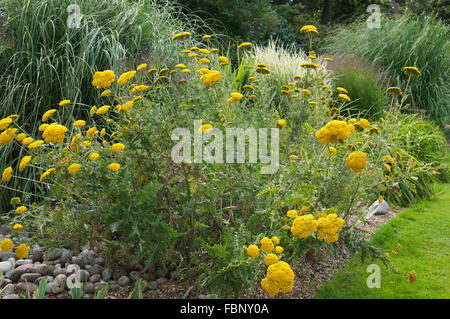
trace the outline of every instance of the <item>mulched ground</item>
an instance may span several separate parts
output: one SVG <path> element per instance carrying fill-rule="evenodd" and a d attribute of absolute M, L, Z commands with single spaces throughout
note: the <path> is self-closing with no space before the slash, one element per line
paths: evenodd
<path fill-rule="evenodd" d="M 258 283 L 253 293 L 248 293 L 244 292 L 240 295 L 240 299 L 267 299 L 271 298 L 278 299 L 309 299 L 314 297 L 317 290 L 325 283 L 333 279 L 336 273 L 340 272 L 351 257 L 344 247 L 340 247 L 342 248 L 336 256 L 331 255 L 323 256 L 318 260 L 309 260 L 307 258 L 302 262 L 296 265 L 291 265 L 295 275 L 295 280 L 293 290 L 289 293 L 280 295 L 273 297 L 269 297 L 262 289 Z M 182 299 L 186 291 L 186 283 L 172 280 L 159 285 L 157 290 L 143 292 L 144 299 Z M 404 208 L 397 207 L 396 209 L 390 211 L 384 215 L 375 215 L 371 217 L 366 225 L 357 228 L 357 230 L 366 232 L 366 228 L 376 233 L 377 228 L 399 214 Z M 125 287 L 113 292 L 108 293 L 107 299 L 121 299 L 128 298 L 132 291 L 131 287 Z M 195 292 L 191 291 L 186 298 L 195 298 Z M 200 298 L 205 298 L 205 295 L 201 295 Z"/>

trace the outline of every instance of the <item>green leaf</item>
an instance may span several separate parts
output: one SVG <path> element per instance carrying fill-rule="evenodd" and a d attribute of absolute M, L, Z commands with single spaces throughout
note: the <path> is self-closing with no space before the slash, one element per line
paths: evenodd
<path fill-rule="evenodd" d="M 44 299 L 45 297 L 46 289 L 47 285 L 47 281 L 46 279 L 42 279 L 39 284 L 39 286 L 35 294 L 34 299 Z"/>
<path fill-rule="evenodd" d="M 95 297 L 95 299 L 105 299 L 106 296 L 108 292 L 109 286 L 107 282 L 105 286 L 102 290 L 99 291 Z"/>
<path fill-rule="evenodd" d="M 74 287 L 70 290 L 70 294 L 72 297 L 72 299 L 80 299 L 82 298 L 83 290 L 83 284 L 79 284 L 81 285 L 78 287 Z"/>

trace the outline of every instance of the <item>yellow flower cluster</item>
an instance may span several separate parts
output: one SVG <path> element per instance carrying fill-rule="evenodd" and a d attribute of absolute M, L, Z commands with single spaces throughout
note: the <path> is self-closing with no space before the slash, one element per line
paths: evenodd
<path fill-rule="evenodd" d="M 266 277 L 261 280 L 261 286 L 265 292 L 267 292 L 270 296 L 274 296 L 280 293 L 286 293 L 292 291 L 295 275 L 287 262 L 279 261 L 270 265 L 267 270 Z"/>
<path fill-rule="evenodd" d="M 360 172 L 368 165 L 366 153 L 360 151 L 358 152 L 354 152 L 349 155 L 346 159 L 346 166 L 352 170 L 354 172 Z"/>
<path fill-rule="evenodd" d="M 95 72 L 94 77 L 92 83 L 93 86 L 97 88 L 106 88 L 111 86 L 111 85 L 115 80 L 115 75 L 114 71 L 110 70 L 107 70 L 103 71 L 99 71 Z"/>
<path fill-rule="evenodd" d="M 306 215 L 300 216 L 295 219 L 291 228 L 291 232 L 294 236 L 298 236 L 300 238 L 306 238 L 310 236 L 313 231 L 314 233 L 317 229 L 317 220 L 315 220 L 313 215 L 312 214 L 308 214 Z"/>
<path fill-rule="evenodd" d="M 117 81 L 118 85 L 122 86 L 123 85 L 125 84 L 135 76 L 136 72 L 137 71 L 130 71 L 122 74 Z"/>
<path fill-rule="evenodd" d="M 350 134 L 350 130 L 346 122 L 336 120 L 332 120 L 324 127 L 320 129 L 316 132 L 315 137 L 323 144 L 334 144 L 340 141 L 344 141 L 349 138 Z"/>
<path fill-rule="evenodd" d="M 221 75 L 220 71 L 213 70 L 209 70 L 203 74 L 200 79 L 203 81 L 204 85 L 213 85 L 221 79 Z"/>
<path fill-rule="evenodd" d="M 43 131 L 42 137 L 45 141 L 47 143 L 55 143 L 62 144 L 65 138 L 65 133 L 69 130 L 65 126 L 54 123 L 48 125 L 44 132 Z"/>
<path fill-rule="evenodd" d="M 324 216 L 320 217 L 317 221 L 317 230 L 318 240 L 323 240 L 324 236 L 327 243 L 332 243 L 338 241 L 338 232 L 343 226 L 345 222 L 344 220 L 340 218 L 335 214 L 327 214 L 329 215 L 324 214 Z"/>

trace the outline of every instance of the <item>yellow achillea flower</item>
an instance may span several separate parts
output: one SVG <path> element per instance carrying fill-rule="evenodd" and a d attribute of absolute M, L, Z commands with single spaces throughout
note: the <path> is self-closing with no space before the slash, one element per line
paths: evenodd
<path fill-rule="evenodd" d="M 157 72 L 157 69 L 155 68 L 153 68 L 149 70 L 148 73 L 148 74 L 152 74 Z"/>
<path fill-rule="evenodd" d="M 88 147 L 92 144 L 90 141 L 83 141 L 82 144 L 83 146 Z"/>
<path fill-rule="evenodd" d="M 287 120 L 281 119 L 277 121 L 277 127 L 281 128 L 282 129 L 286 126 L 287 122 L 285 121 Z"/>
<path fill-rule="evenodd" d="M 323 144 L 334 144 L 340 141 L 344 141 L 350 137 L 350 131 L 347 124 L 343 121 L 334 120 L 329 122 L 326 126 L 320 129 L 316 132 L 315 137 Z"/>
<path fill-rule="evenodd" d="M 13 122 L 11 118 L 7 117 L 8 118 L 5 118 L 1 120 L 0 121 L 0 130 L 4 130 Z"/>
<path fill-rule="evenodd" d="M 292 219 L 294 219 L 298 217 L 298 213 L 297 210 L 289 210 L 286 215 L 288 215 L 286 216 Z"/>
<path fill-rule="evenodd" d="M 180 40 L 188 37 L 192 35 L 191 34 L 190 32 L 182 32 L 175 34 L 172 38 L 172 40 Z"/>
<path fill-rule="evenodd" d="M 398 96 L 402 94 L 402 90 L 398 87 L 388 87 L 386 91 L 389 95 L 394 96 Z"/>
<path fill-rule="evenodd" d="M 99 154 L 97 153 L 92 153 L 89 158 L 91 161 L 94 161 L 98 159 L 99 158 Z"/>
<path fill-rule="evenodd" d="M 68 130 L 66 127 L 58 124 L 50 124 L 45 130 L 42 135 L 46 143 L 55 143 L 62 144 L 65 138 L 65 134 Z"/>
<path fill-rule="evenodd" d="M 86 136 L 89 138 L 94 136 L 96 131 L 97 131 L 96 127 L 93 127 L 89 128 L 86 132 Z M 80 136 L 81 138 L 81 133 L 79 136 L 77 133 L 76 137 L 78 137 L 77 139 L 78 141 Z"/>
<path fill-rule="evenodd" d="M 264 259 L 264 261 L 268 266 L 269 264 L 269 266 L 278 262 L 279 261 L 277 256 L 275 254 L 271 253 L 269 253 L 269 255 L 268 253 Z"/>
<path fill-rule="evenodd" d="M 206 124 L 202 125 L 198 130 L 198 133 L 201 134 L 205 134 L 212 130 L 212 125 L 210 124 Z"/>
<path fill-rule="evenodd" d="M 13 197 L 12 199 L 11 197 L 10 204 L 13 205 L 21 203 L 21 201 L 20 197 Z"/>
<path fill-rule="evenodd" d="M 308 89 L 302 89 L 302 93 L 308 95 L 312 95 L 312 92 Z"/>
<path fill-rule="evenodd" d="M 220 56 L 218 57 L 221 62 L 220 65 L 224 66 L 225 65 L 229 64 L 229 59 L 227 57 L 223 56 Z"/>
<path fill-rule="evenodd" d="M 348 91 L 344 88 L 340 87 L 335 88 L 341 93 L 348 94 Z"/>
<path fill-rule="evenodd" d="M 75 164 L 71 164 L 68 168 L 68 171 L 70 175 L 75 174 L 81 167 L 81 165 L 76 163 L 73 163 Z"/>
<path fill-rule="evenodd" d="M 108 112 L 110 108 L 110 106 L 108 105 L 107 105 L 100 107 L 96 112 L 96 114 L 102 115 Z"/>
<path fill-rule="evenodd" d="M 57 111 L 56 109 L 50 109 L 52 110 L 48 110 L 47 113 L 46 111 L 42 117 L 42 122 L 46 122 L 49 117 Z"/>
<path fill-rule="evenodd" d="M 317 221 L 317 238 L 322 241 L 325 236 L 326 243 L 332 243 L 337 241 L 339 237 L 338 234 L 339 230 L 344 226 L 345 221 L 337 216 L 337 214 L 323 214 Z"/>
<path fill-rule="evenodd" d="M 400 250 L 402 247 L 400 243 L 397 243 L 397 248 Z"/>
<path fill-rule="evenodd" d="M 94 77 L 92 83 L 93 86 L 97 88 L 106 88 L 111 86 L 111 85 L 115 80 L 115 75 L 114 71 L 110 70 L 107 70 L 103 71 L 99 71 L 95 72 Z"/>
<path fill-rule="evenodd" d="M 188 57 L 191 58 L 196 57 L 199 55 L 196 53 L 191 53 L 191 55 L 190 53 Z"/>
<path fill-rule="evenodd" d="M 358 125 L 360 128 L 365 129 L 369 127 L 370 126 L 370 122 L 366 119 L 362 119 L 357 123 L 355 124 Z"/>
<path fill-rule="evenodd" d="M 282 254 L 284 250 L 283 247 L 279 246 L 276 246 L 275 248 L 275 252 L 278 254 Z"/>
<path fill-rule="evenodd" d="M 203 82 L 204 85 L 213 85 L 221 79 L 221 75 L 220 71 L 212 70 L 207 73 L 206 73 L 200 78 Z"/>
<path fill-rule="evenodd" d="M 193 52 L 189 49 L 186 49 L 182 50 L 182 53 L 186 54 L 189 53 Z"/>
<path fill-rule="evenodd" d="M 97 110 L 97 107 L 94 105 L 90 110 L 89 115 L 90 113 L 90 117 L 94 117 L 93 116 Z"/>
<path fill-rule="evenodd" d="M 241 98 L 242 100 L 243 95 L 239 93 L 235 92 L 234 92 L 230 94 L 231 96 L 227 101 L 227 103 L 231 103 L 238 102 Z"/>
<path fill-rule="evenodd" d="M 304 62 L 299 65 L 302 67 L 314 69 L 317 69 L 318 67 L 318 65 L 314 63 L 310 62 Z"/>
<path fill-rule="evenodd" d="M 160 68 L 159 75 L 162 75 L 164 73 L 169 72 L 169 69 L 167 68 L 162 68 L 161 70 Z"/>
<path fill-rule="evenodd" d="M 331 58 L 324 58 L 325 61 L 331 62 L 334 60 Z"/>
<path fill-rule="evenodd" d="M 117 81 L 118 85 L 121 86 L 125 84 L 135 76 L 136 72 L 137 71 L 130 71 L 122 74 Z"/>
<path fill-rule="evenodd" d="M 287 263 L 282 261 L 278 261 L 278 262 L 269 266 L 267 270 L 266 277 L 261 280 L 261 286 L 265 292 L 269 294 L 270 296 L 274 296 L 279 293 L 286 293 L 292 291 L 295 276 L 293 271 Z"/>
<path fill-rule="evenodd" d="M 30 249 L 26 244 L 22 244 L 16 247 L 16 257 L 20 259 L 26 258 Z"/>
<path fill-rule="evenodd" d="M 203 54 L 210 54 L 211 52 L 209 50 L 205 49 L 199 49 L 199 52 Z"/>
<path fill-rule="evenodd" d="M 346 166 L 352 170 L 354 172 L 360 172 L 368 165 L 366 153 L 360 151 L 358 152 L 354 152 L 349 155 L 346 159 Z"/>
<path fill-rule="evenodd" d="M 251 91 L 255 90 L 253 89 L 255 88 L 251 85 L 245 85 L 242 87 L 246 90 Z"/>
<path fill-rule="evenodd" d="M 75 127 L 84 127 L 86 125 L 86 121 L 82 120 L 78 120 L 74 122 L 73 125 Z"/>
<path fill-rule="evenodd" d="M 190 50 L 193 52 L 198 52 L 199 50 L 199 48 L 197 47 L 192 47 Z"/>
<path fill-rule="evenodd" d="M 184 69 L 186 68 L 186 65 L 180 63 L 180 64 L 175 65 L 175 68 L 179 68 Z"/>
<path fill-rule="evenodd" d="M 314 34 L 318 35 L 318 32 L 316 27 L 312 25 L 307 25 L 303 26 L 300 30 L 301 33 L 305 33 Z"/>
<path fill-rule="evenodd" d="M 183 73 L 191 73 L 191 70 L 186 68 L 187 69 L 183 69 L 182 72 Z"/>
<path fill-rule="evenodd" d="M 385 163 L 383 164 L 386 170 L 390 173 L 391 171 L 391 166 Z"/>
<path fill-rule="evenodd" d="M 397 255 L 397 252 L 395 250 L 391 250 L 391 252 L 395 255 Z"/>
<path fill-rule="evenodd" d="M 25 206 L 20 206 L 16 208 L 16 211 L 19 215 L 20 214 L 27 210 L 27 207 Z"/>
<path fill-rule="evenodd" d="M 3 171 L 2 176 L 2 181 L 6 183 L 9 182 L 12 176 L 12 171 L 13 171 L 11 166 L 7 168 Z"/>
<path fill-rule="evenodd" d="M 12 249 L 14 245 L 12 241 L 8 238 L 5 238 L 0 244 L 1 250 L 2 252 L 6 252 Z"/>
<path fill-rule="evenodd" d="M 38 127 L 38 131 L 42 131 L 41 132 L 45 131 L 45 129 L 50 125 L 45 123 L 43 124 L 42 124 Z"/>
<path fill-rule="evenodd" d="M 278 237 L 274 236 L 271 238 L 271 239 L 274 244 L 277 245 L 281 242 L 280 241 Z"/>
<path fill-rule="evenodd" d="M 256 67 L 256 72 L 264 75 L 270 74 L 270 70 L 268 68 L 264 67 L 262 68 L 258 67 L 257 69 Z"/>
<path fill-rule="evenodd" d="M 116 163 L 113 163 L 108 165 L 108 169 L 114 172 L 117 172 L 121 168 L 120 164 Z"/>
<path fill-rule="evenodd" d="M 137 71 L 139 71 L 143 69 L 147 68 L 147 64 L 141 64 L 137 67 Z"/>
<path fill-rule="evenodd" d="M 260 254 L 258 246 L 254 245 L 249 245 L 251 246 L 248 246 L 247 250 L 247 254 L 253 258 L 258 258 L 259 256 L 259 252 Z"/>
<path fill-rule="evenodd" d="M 42 182 L 45 178 L 49 176 L 51 172 L 52 172 L 56 169 L 55 168 L 51 168 L 49 169 L 42 174 L 39 181 Z"/>
<path fill-rule="evenodd" d="M 201 38 L 204 40 L 210 39 L 212 36 L 210 35 L 205 35 Z"/>
<path fill-rule="evenodd" d="M 19 172 L 22 172 L 31 160 L 31 156 L 24 156 L 21 160 L 19 166 Z"/>
<path fill-rule="evenodd" d="M 108 90 L 103 91 L 101 94 L 102 97 L 110 95 L 112 91 L 108 89 Z"/>
<path fill-rule="evenodd" d="M 100 132 L 99 136 L 102 138 L 103 138 L 106 133 L 106 129 L 104 127 Z"/>
<path fill-rule="evenodd" d="M 404 73 L 408 76 L 421 76 L 421 73 L 417 67 L 404 67 L 403 69 Z"/>
<path fill-rule="evenodd" d="M 302 214 L 310 210 L 310 206 L 303 206 L 300 211 L 301 214 L 302 212 Z"/>
<path fill-rule="evenodd" d="M 15 133 L 17 130 L 17 128 L 8 128 L 0 134 L 0 145 L 6 145 L 13 141 L 15 137 Z"/>
<path fill-rule="evenodd" d="M 212 53 L 217 52 L 220 50 L 216 48 L 214 48 L 209 51 Z"/>
<path fill-rule="evenodd" d="M 59 102 L 59 106 L 63 106 L 70 103 L 72 101 L 68 100 L 63 100 Z"/>
<path fill-rule="evenodd" d="M 24 227 L 20 224 L 15 224 L 13 227 L 14 230 L 22 229 Z"/>
<path fill-rule="evenodd" d="M 43 140 L 39 140 L 37 141 L 36 141 L 32 143 L 28 146 L 29 149 L 33 149 L 38 148 L 45 142 Z"/>
<path fill-rule="evenodd" d="M 390 156 L 391 155 L 386 155 L 386 157 L 385 157 L 390 163 L 394 164 L 395 163 L 395 159 Z"/>
<path fill-rule="evenodd" d="M 19 142 L 21 142 L 26 138 L 26 134 L 25 133 L 21 133 L 16 136 L 16 140 Z"/>
<path fill-rule="evenodd" d="M 24 145 L 28 145 L 34 141 L 35 140 L 31 137 L 28 137 L 24 139 L 23 138 L 22 143 Z"/>
<path fill-rule="evenodd" d="M 270 238 L 264 237 L 261 241 L 261 247 L 262 251 L 266 252 L 270 252 L 274 249 L 274 245 Z"/>
<path fill-rule="evenodd" d="M 253 46 L 253 44 L 249 42 L 243 42 L 245 43 L 241 43 L 238 47 L 238 49 L 240 49 Z"/>
<path fill-rule="evenodd" d="M 201 58 L 198 62 L 199 65 L 204 64 L 209 64 L 210 62 L 211 61 L 207 58 Z"/>
<path fill-rule="evenodd" d="M 135 87 L 132 90 L 133 93 L 138 92 L 144 91 L 148 89 L 149 87 L 150 89 L 150 86 L 144 85 L 139 85 Z"/>
<path fill-rule="evenodd" d="M 132 107 L 134 103 L 133 101 L 129 101 L 125 103 L 121 106 L 121 110 L 126 111 Z"/>
<path fill-rule="evenodd" d="M 351 100 L 349 96 L 345 94 L 339 94 L 338 97 L 347 101 L 350 102 Z"/>
<path fill-rule="evenodd" d="M 115 152 L 123 150 L 125 147 L 125 145 L 121 143 L 116 143 L 112 145 L 111 150 Z"/>

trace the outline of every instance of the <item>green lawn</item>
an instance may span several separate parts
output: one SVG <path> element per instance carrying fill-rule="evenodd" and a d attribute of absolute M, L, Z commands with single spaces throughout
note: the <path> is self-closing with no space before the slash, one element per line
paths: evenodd
<path fill-rule="evenodd" d="M 342 272 L 337 275 L 334 280 L 328 283 L 318 292 L 315 298 L 450 298 L 450 184 L 436 185 L 436 197 L 432 200 L 425 199 L 411 206 L 379 229 L 372 240 L 373 244 L 388 251 L 396 247 L 397 242 L 401 243 L 402 248 L 396 256 L 390 253 L 392 263 L 406 273 L 396 274 L 392 267 L 388 269 L 379 261 L 374 262 L 381 267 L 381 288 L 367 288 L 366 282 L 367 278 L 371 273 L 366 272 L 367 266 L 373 262 L 366 261 L 363 265 L 359 256 L 355 255 Z M 408 279 L 408 274 L 413 268 L 417 274 L 417 280 L 412 285 Z"/>

